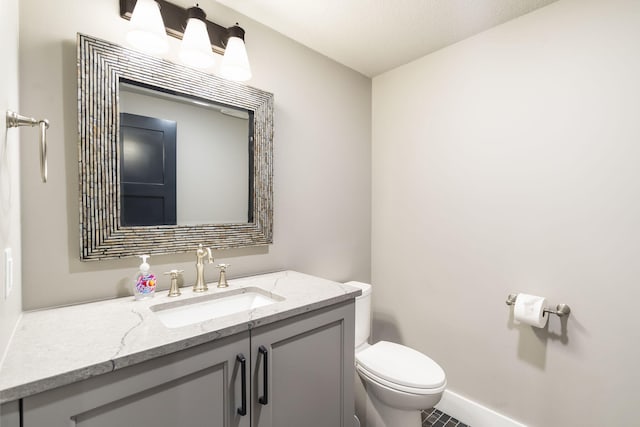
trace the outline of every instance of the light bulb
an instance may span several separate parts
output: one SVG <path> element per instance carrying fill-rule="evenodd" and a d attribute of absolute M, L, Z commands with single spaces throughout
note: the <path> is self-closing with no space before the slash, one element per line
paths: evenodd
<path fill-rule="evenodd" d="M 228 40 L 223 59 L 220 68 L 220 74 L 227 79 L 238 81 L 245 81 L 250 79 L 252 75 L 244 40 L 244 30 L 237 25 L 228 29 L 230 36 Z"/>
<path fill-rule="evenodd" d="M 211 44 L 206 25 L 204 11 L 197 7 L 188 8 L 189 17 L 182 41 L 179 56 L 183 63 L 192 67 L 202 69 L 207 68 L 213 65 L 215 59 L 211 48 Z"/>
<path fill-rule="evenodd" d="M 163 21 L 160 12 L 158 3 L 153 0 L 138 0 L 132 14 L 126 38 L 127 42 L 136 49 L 155 55 L 166 53 L 169 47 Z"/>

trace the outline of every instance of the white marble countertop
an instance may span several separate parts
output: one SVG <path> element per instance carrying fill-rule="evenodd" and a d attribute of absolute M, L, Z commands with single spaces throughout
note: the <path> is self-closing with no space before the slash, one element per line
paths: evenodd
<path fill-rule="evenodd" d="M 156 293 L 154 298 L 138 301 L 131 297 L 23 313 L 19 321 L 0 372 L 0 403 L 8 402 L 70 383 L 112 371 L 157 357 L 310 311 L 352 299 L 361 293 L 358 289 L 339 283 L 291 271 L 273 273 L 229 280 L 229 288 L 219 289 L 209 283 L 209 292 L 193 294 L 191 287 L 183 287 L 181 296 L 169 298 L 166 291 Z M 154 305 L 191 299 L 246 287 L 258 287 L 269 293 L 284 297 L 284 300 L 260 308 L 177 328 L 167 328 L 149 308 Z"/>

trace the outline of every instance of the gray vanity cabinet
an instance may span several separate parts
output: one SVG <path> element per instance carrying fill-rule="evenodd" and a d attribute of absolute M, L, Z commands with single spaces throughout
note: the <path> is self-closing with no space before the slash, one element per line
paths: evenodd
<path fill-rule="evenodd" d="M 23 427 L 67 427 L 71 425 L 85 427 L 145 426 L 162 427 L 352 427 L 354 411 L 353 394 L 354 303 L 350 301 L 283 320 L 232 336 L 184 350 L 25 398 L 22 405 Z M 243 366 L 246 370 L 244 417 L 242 378 Z M 244 364 L 239 356 L 244 355 Z"/>
<path fill-rule="evenodd" d="M 354 412 L 354 306 L 352 302 L 329 311 L 312 312 L 292 319 L 257 328 L 252 331 L 251 348 L 253 367 L 251 382 L 252 394 L 252 427 L 352 427 Z"/>
<path fill-rule="evenodd" d="M 249 331 L 234 336 L 170 354 L 156 359 L 28 397 L 23 400 L 23 427 L 124 427 L 132 426 L 200 427 L 207 426 L 250 427 L 249 415 L 239 416 L 235 408 L 241 405 L 241 365 L 237 360 L 238 353 L 249 357 Z"/>

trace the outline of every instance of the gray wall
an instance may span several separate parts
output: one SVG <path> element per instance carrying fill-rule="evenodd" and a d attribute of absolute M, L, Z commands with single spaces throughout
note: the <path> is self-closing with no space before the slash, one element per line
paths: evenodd
<path fill-rule="evenodd" d="M 371 80 L 213 2 L 206 2 L 208 16 L 221 25 L 230 26 L 239 21 L 247 32 L 246 39 L 254 77 L 249 84 L 275 94 L 274 185 L 275 202 L 274 244 L 267 247 L 216 252 L 216 262 L 232 263 L 229 277 L 288 268 L 336 280 L 370 280 L 370 256 Z M 130 283 L 139 263 L 136 258 L 104 262 L 80 262 L 78 236 L 78 179 L 76 75 L 76 31 L 123 44 L 127 22 L 119 17 L 117 0 L 43 2 L 35 0 L 22 0 L 20 4 L 20 59 L 21 75 L 20 98 L 23 109 L 51 119 L 50 140 L 49 183 L 43 186 L 38 183 L 36 144 L 25 146 L 22 151 L 22 171 L 23 245 L 28 261 L 25 265 L 23 283 L 24 309 L 30 309 L 95 300 L 131 294 Z M 160 274 L 172 268 L 185 269 L 185 283 L 192 284 L 195 279 L 195 254 L 172 255 L 151 258 L 152 269 L 159 275 L 161 288 L 168 288 L 169 280 Z M 217 280 L 216 269 L 207 266 L 206 280 Z M 176 54 L 179 41 L 171 39 L 172 55 Z"/>
<path fill-rule="evenodd" d="M 372 274 L 377 337 L 396 338 L 432 356 L 446 370 L 451 390 L 532 426 L 566 426 L 637 425 L 640 380 L 637 308 L 640 298 L 640 89 L 640 1 L 618 0 L 563 0 L 373 79 L 373 197 Z M 566 302 L 574 309 L 565 326 L 555 317 L 544 331 L 514 325 L 504 299 L 513 291 L 547 296 L 552 303 Z"/>
<path fill-rule="evenodd" d="M 21 143 L 31 143 L 37 145 L 38 131 L 34 129 L 20 130 L 16 129 L 6 130 L 5 115 L 8 109 L 21 113 L 18 98 L 18 0 L 0 0 L 0 56 L 2 63 L 0 70 L 0 365 L 3 359 L 7 345 L 21 311 L 21 244 L 20 221 L 20 172 L 19 151 Z M 9 296 L 5 299 L 5 273 L 4 252 L 5 248 L 11 248 L 13 260 L 13 288 Z M 37 164 L 38 159 L 34 157 L 32 161 Z"/>

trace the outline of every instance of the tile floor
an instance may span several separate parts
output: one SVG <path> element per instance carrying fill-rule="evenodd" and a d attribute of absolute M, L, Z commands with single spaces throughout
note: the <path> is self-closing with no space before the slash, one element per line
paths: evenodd
<path fill-rule="evenodd" d="M 434 408 L 432 409 L 424 410 L 422 413 L 422 427 L 472 427 L 466 424 L 465 424 L 445 413 Z"/>

